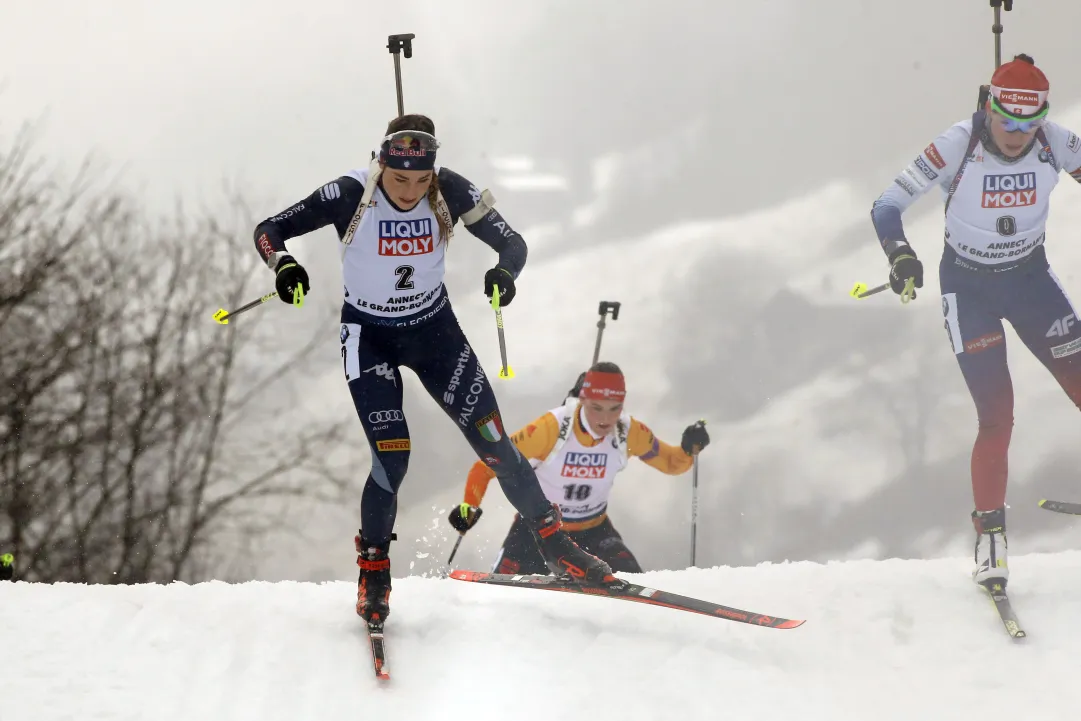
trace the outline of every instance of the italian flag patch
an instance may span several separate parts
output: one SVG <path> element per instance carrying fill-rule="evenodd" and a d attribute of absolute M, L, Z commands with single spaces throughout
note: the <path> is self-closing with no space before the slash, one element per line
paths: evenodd
<path fill-rule="evenodd" d="M 483 438 L 490 442 L 498 442 L 502 437 L 503 430 L 498 411 L 494 411 L 479 421 L 475 424 Z"/>

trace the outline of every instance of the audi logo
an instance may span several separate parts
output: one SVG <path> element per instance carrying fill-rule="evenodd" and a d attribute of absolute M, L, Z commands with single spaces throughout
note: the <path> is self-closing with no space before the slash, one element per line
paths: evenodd
<path fill-rule="evenodd" d="M 382 423 L 396 421 L 404 421 L 404 416 L 401 410 L 384 410 L 380 411 L 371 412 L 368 417 L 370 423 Z"/>

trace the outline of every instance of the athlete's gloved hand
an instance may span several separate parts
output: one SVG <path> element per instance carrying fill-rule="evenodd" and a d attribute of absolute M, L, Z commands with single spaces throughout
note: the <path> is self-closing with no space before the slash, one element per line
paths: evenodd
<path fill-rule="evenodd" d="M 923 269 L 922 262 L 917 258 L 914 250 L 909 245 L 903 245 L 892 252 L 890 256 L 891 269 L 889 280 L 892 289 L 896 294 L 901 295 L 907 282 L 910 278 L 914 279 L 914 286 L 921 289 L 923 285 Z M 915 299 L 916 295 L 913 290 L 911 297 Z"/>
<path fill-rule="evenodd" d="M 275 284 L 280 300 L 291 305 L 303 305 L 304 296 L 310 292 L 310 285 L 307 271 L 290 255 L 284 255 L 278 262 L 275 271 L 276 275 Z"/>
<path fill-rule="evenodd" d="M 493 295 L 493 285 L 498 287 L 500 298 L 500 307 L 508 306 L 514 297 L 516 292 L 514 279 L 510 272 L 497 266 L 487 271 L 484 277 L 484 291 L 486 296 L 491 299 Z"/>
<path fill-rule="evenodd" d="M 701 420 L 691 425 L 684 430 L 681 441 L 681 448 L 689 455 L 696 455 L 708 445 L 710 441 L 709 435 L 705 428 L 705 422 Z"/>
<path fill-rule="evenodd" d="M 480 507 L 473 506 L 466 502 L 463 502 L 453 509 L 449 515 L 448 519 L 453 528 L 460 533 L 464 534 L 476 524 L 483 512 Z"/>

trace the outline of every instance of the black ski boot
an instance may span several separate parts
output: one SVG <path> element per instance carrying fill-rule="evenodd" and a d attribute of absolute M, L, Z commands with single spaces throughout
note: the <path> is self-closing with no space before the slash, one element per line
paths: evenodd
<path fill-rule="evenodd" d="M 389 599 L 391 588 L 390 562 L 388 553 L 389 543 L 379 547 L 362 539 L 362 534 L 355 536 L 355 545 L 358 555 L 357 564 L 360 569 L 358 583 L 358 590 L 356 608 L 357 614 L 370 624 L 383 624 L 389 614 Z M 392 541 L 397 537 L 392 534 Z"/>
<path fill-rule="evenodd" d="M 605 585 L 621 583 L 614 575 L 610 566 L 600 559 L 582 550 L 562 528 L 560 508 L 553 504 L 549 512 L 537 519 L 523 519 L 533 535 L 549 569 L 556 575 L 567 576 L 582 584 Z"/>

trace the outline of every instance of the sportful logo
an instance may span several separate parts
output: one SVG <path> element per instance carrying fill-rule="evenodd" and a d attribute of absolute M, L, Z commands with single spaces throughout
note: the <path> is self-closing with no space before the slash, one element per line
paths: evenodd
<path fill-rule="evenodd" d="M 606 470 L 608 457 L 606 453 L 572 452 L 566 454 L 561 476 L 582 479 L 599 479 L 604 477 Z"/>
<path fill-rule="evenodd" d="M 433 237 L 430 217 L 417 220 L 409 221 L 394 221 L 384 220 L 379 222 L 379 255 L 400 257 L 432 253 L 434 246 Z"/>
<path fill-rule="evenodd" d="M 1036 187 L 1036 172 L 1025 172 L 1021 173 L 998 175 L 985 175 L 983 181 L 982 208 L 1008 208 L 1035 205 L 1037 196 Z"/>
<path fill-rule="evenodd" d="M 471 355 L 471 351 L 470 347 L 467 343 L 459 355 L 457 364 L 447 389 L 443 396 L 444 403 L 449 406 L 453 404 L 455 400 L 455 392 L 461 383 L 461 379 Z"/>
<path fill-rule="evenodd" d="M 320 190 L 320 197 L 321 201 L 325 202 L 329 200 L 335 200 L 340 198 L 340 189 L 337 181 L 323 186 Z"/>

